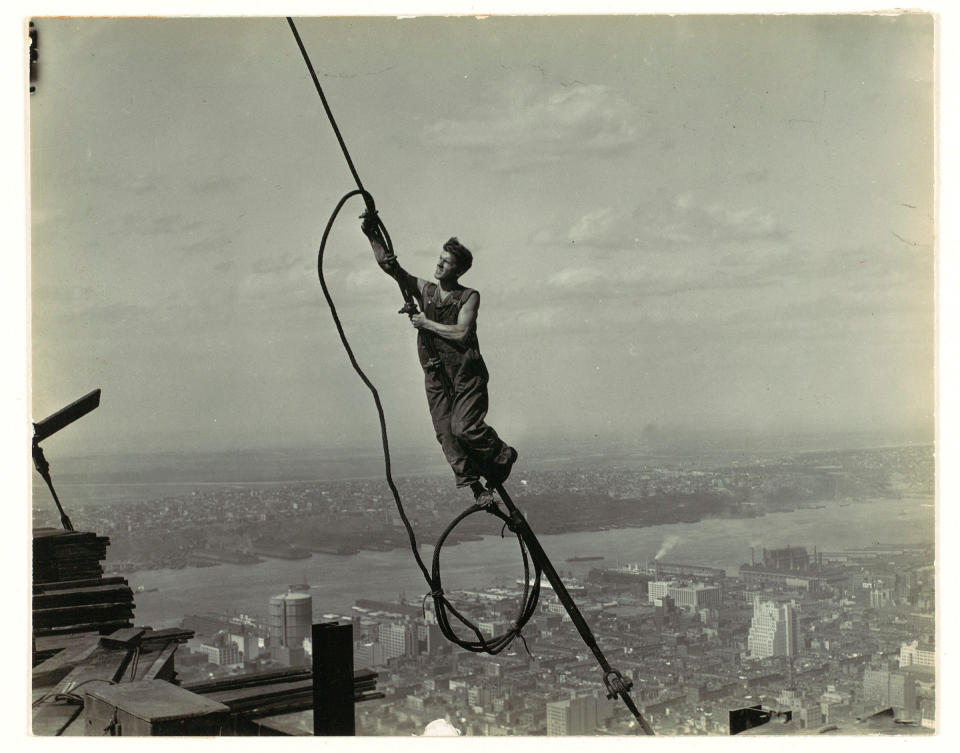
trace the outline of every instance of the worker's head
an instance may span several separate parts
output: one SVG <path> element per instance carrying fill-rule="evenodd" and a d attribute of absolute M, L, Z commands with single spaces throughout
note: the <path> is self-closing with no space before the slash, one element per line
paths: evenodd
<path fill-rule="evenodd" d="M 438 280 L 449 279 L 457 279 L 469 270 L 472 265 L 473 260 L 471 252 L 458 241 L 457 237 L 452 237 L 445 243 L 434 275 Z"/>

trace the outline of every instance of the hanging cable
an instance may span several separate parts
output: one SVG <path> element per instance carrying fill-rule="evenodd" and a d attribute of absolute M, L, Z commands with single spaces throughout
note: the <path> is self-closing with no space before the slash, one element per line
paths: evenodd
<path fill-rule="evenodd" d="M 376 211 L 372 195 L 364 189 L 307 53 L 292 18 L 286 17 L 357 185 L 357 189 L 346 193 L 338 202 L 325 227 L 318 252 L 318 278 L 343 346 L 354 369 L 372 395 L 376 408 L 380 425 L 386 479 L 408 538 L 413 555 L 430 589 L 429 596 L 433 599 L 438 625 L 446 639 L 467 650 L 495 654 L 505 650 L 518 636 L 526 646 L 521 630 L 533 615 L 539 597 L 541 576 L 544 571 L 581 636 L 597 659 L 604 672 L 603 679 L 609 698 L 620 697 L 636 719 L 644 734 L 653 735 L 653 731 L 637 708 L 629 694 L 631 683 L 607 662 L 591 631 L 526 521 L 500 483 L 494 484 L 509 513 L 505 513 L 498 507 L 473 505 L 458 515 L 443 532 L 435 546 L 431 571 L 427 569 L 419 553 L 416 538 L 392 477 L 389 447 L 385 418 L 378 391 L 358 364 L 343 328 L 323 274 L 323 260 L 329 234 L 342 208 L 349 199 L 358 195 L 363 197 L 370 215 L 374 217 L 385 248 L 393 255 L 393 248 L 386 228 Z M 443 543 L 456 526 L 467 517 L 482 510 L 499 517 L 518 539 L 524 567 L 524 588 L 519 612 L 510 629 L 501 635 L 489 639 L 448 601 L 442 589 L 439 558 Z M 457 634 L 450 620 L 451 615 L 475 635 L 477 640 L 466 639 Z M 405 304 L 400 313 L 415 313 L 416 309 L 409 291 L 401 284 Z M 534 569 L 534 580 L 531 587 L 529 567 L 531 558 Z M 445 384 L 445 390 L 449 396 L 449 385 Z"/>
<path fill-rule="evenodd" d="M 308 54 L 296 27 L 291 17 L 287 17 L 287 20 L 316 88 L 324 108 L 356 184 L 359 191 L 367 195 L 364 189 L 358 173 L 354 165 L 335 119 L 324 94 L 319 80 L 313 67 Z"/>
<path fill-rule="evenodd" d="M 495 654 L 504 650 L 519 636 L 523 628 L 533 614 L 539 597 L 541 568 L 534 560 L 534 583 L 530 585 L 530 564 L 525 543 L 520 533 L 516 533 L 522 554 L 524 569 L 524 589 L 518 614 L 508 631 L 492 638 L 485 638 L 477 627 L 451 604 L 444 593 L 440 576 L 440 554 L 444 542 L 455 527 L 469 515 L 484 509 L 500 518 L 508 525 L 512 525 L 509 517 L 497 508 L 482 508 L 474 504 L 459 515 L 445 530 L 435 546 L 431 571 L 420 556 L 415 533 L 404 508 L 400 495 L 392 476 L 392 465 L 385 417 L 379 394 L 375 386 L 359 365 L 348 340 L 324 276 L 323 267 L 324 255 L 330 232 L 342 208 L 349 199 L 366 193 L 358 188 L 347 193 L 338 202 L 325 227 L 318 252 L 317 268 L 320 285 L 342 344 L 353 368 L 372 395 L 379 419 L 386 480 L 407 535 L 412 553 L 430 590 L 429 594 L 433 599 L 438 625 L 446 639 L 467 650 Z M 466 639 L 457 634 L 451 621 L 451 616 L 474 634 L 476 640 Z"/>

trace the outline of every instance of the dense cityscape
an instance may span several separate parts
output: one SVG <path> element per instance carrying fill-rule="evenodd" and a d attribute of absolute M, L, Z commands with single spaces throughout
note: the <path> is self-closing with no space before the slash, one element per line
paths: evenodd
<path fill-rule="evenodd" d="M 930 729 L 935 725 L 935 588 L 932 546 L 905 539 L 825 551 L 814 541 L 796 541 L 785 547 L 752 546 L 744 535 L 743 561 L 737 574 L 699 562 L 659 559 L 590 567 L 584 577 L 566 582 L 608 658 L 633 684 L 632 695 L 658 734 L 729 734 L 729 710 L 755 705 L 790 711 L 803 727 L 843 724 L 890 706 L 902 722 Z M 494 656 L 460 651 L 443 639 L 430 601 L 365 599 L 360 581 L 350 614 L 331 613 L 306 583 L 293 583 L 261 608 L 270 615 L 196 613 L 183 616 L 182 627 L 196 634 L 177 658 L 178 673 L 185 682 L 310 662 L 310 621 L 336 621 L 354 626 L 354 667 L 376 669 L 385 698 L 357 706 L 358 735 L 418 735 L 431 720 L 444 719 L 467 735 L 548 735 L 631 734 L 635 721 L 620 703 L 606 698 L 598 669 L 553 592 L 545 584 L 536 613 L 507 652 Z M 631 470 L 530 470 L 517 476 L 515 498 L 539 533 L 649 526 L 718 517 L 749 520 L 779 511 L 844 506 L 863 499 L 901 499 L 905 507 L 933 503 L 933 458 L 930 446 L 810 453 L 713 468 L 678 463 Z M 407 545 L 382 478 L 248 488 L 229 486 L 120 507 L 87 506 L 71 512 L 77 525 L 111 536 L 107 567 L 116 572 L 234 563 L 253 568 L 264 557 L 296 558 Z M 454 591 L 447 596 L 489 636 L 505 632 L 516 615 L 522 583 Z M 450 500 L 446 477 L 400 478 L 401 493 L 422 538 L 440 532 L 463 500 Z M 482 535 L 467 523 L 458 530 L 461 540 Z M 50 515 L 41 499 L 34 515 Z"/>
<path fill-rule="evenodd" d="M 754 565 L 745 564 L 739 577 L 727 577 L 722 570 L 681 563 L 634 563 L 619 569 L 593 569 L 583 584 L 571 583 L 571 590 L 612 664 L 634 682 L 634 696 L 658 734 L 728 734 L 728 710 L 758 704 L 792 711 L 804 727 L 842 724 L 891 706 L 899 719 L 933 727 L 935 714 L 933 553 L 911 546 L 879 545 L 840 552 L 810 552 L 801 546 L 765 551 Z M 324 614 L 322 618 L 353 622 L 355 667 L 376 667 L 386 699 L 358 707 L 358 734 L 375 735 L 418 734 L 434 719 L 446 719 L 468 735 L 542 735 L 631 734 L 634 722 L 624 707 L 606 698 L 595 665 L 557 599 L 548 592 L 519 642 L 507 653 L 495 657 L 453 650 L 441 635 L 430 605 L 357 600 L 351 615 Z M 214 676 L 284 661 L 302 662 L 309 653 L 309 636 L 298 643 L 293 655 L 276 646 L 279 621 L 271 618 L 264 625 L 247 616 L 199 616 L 184 619 L 184 626 L 197 632 L 191 669 L 181 669 L 183 676 Z M 504 632 L 516 612 L 519 590 L 493 588 L 455 594 L 458 608 L 470 613 L 487 636 Z M 294 591 L 271 599 L 271 615 L 286 601 L 309 601 L 308 595 Z"/>

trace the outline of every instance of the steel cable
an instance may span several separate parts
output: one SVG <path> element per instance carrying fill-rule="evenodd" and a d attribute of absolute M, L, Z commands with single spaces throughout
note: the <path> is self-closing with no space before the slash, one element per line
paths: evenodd
<path fill-rule="evenodd" d="M 430 589 L 429 595 L 433 598 L 438 625 L 447 639 L 467 650 L 495 654 L 505 650 L 518 636 L 526 647 L 521 631 L 533 614 L 539 597 L 541 575 L 545 566 L 549 579 L 578 630 L 604 670 L 604 682 L 610 698 L 620 697 L 636 719 L 641 730 L 651 736 L 653 731 L 632 700 L 628 692 L 631 683 L 609 665 L 588 626 L 570 597 L 534 534 L 501 485 L 495 487 L 511 514 L 504 514 L 496 505 L 483 507 L 475 505 L 458 515 L 443 533 L 435 546 L 432 573 L 428 572 L 419 554 L 414 531 L 406 515 L 391 473 L 391 462 L 384 414 L 378 392 L 357 363 L 344 331 L 324 278 L 322 265 L 327 239 L 337 216 L 348 199 L 356 195 L 363 196 L 367 209 L 367 217 L 372 217 L 389 253 L 393 254 L 392 242 L 385 226 L 376 211 L 372 196 L 365 190 L 334 118 L 308 54 L 292 18 L 286 17 L 357 186 L 340 199 L 325 228 L 318 254 L 318 274 L 323 292 L 341 340 L 353 367 L 373 396 L 380 423 L 386 478 L 408 537 L 414 557 Z M 500 517 L 517 537 L 521 550 L 524 568 L 524 588 L 520 611 L 510 630 L 489 640 L 445 598 L 440 578 L 439 556 L 445 539 L 466 516 L 484 510 Z M 448 616 L 453 616 L 476 635 L 476 642 L 457 636 Z M 410 294 L 397 276 L 406 303 L 400 313 L 412 313 L 417 311 Z M 528 548 L 532 554 L 535 571 L 535 583 L 530 587 Z M 449 399 L 450 389 L 444 377 L 445 391 Z"/>
<path fill-rule="evenodd" d="M 323 268 L 324 256 L 329 235 L 336 220 L 345 203 L 354 196 L 362 196 L 369 202 L 373 202 L 368 193 L 360 188 L 345 194 L 338 202 L 325 227 L 318 252 L 317 271 L 322 291 L 344 349 L 353 368 L 372 395 L 379 420 L 386 479 L 408 538 L 412 553 L 430 590 L 429 594 L 433 599 L 438 625 L 446 638 L 466 650 L 494 654 L 500 653 L 515 640 L 534 613 L 540 592 L 541 567 L 534 561 L 534 582 L 530 584 L 530 560 L 521 531 L 514 530 L 509 517 L 497 507 L 483 507 L 474 504 L 462 512 L 447 526 L 434 547 L 432 569 L 428 570 L 420 555 L 415 533 L 404 508 L 397 488 L 392 476 L 392 465 L 385 416 L 378 391 L 358 363 L 344 329 L 325 279 Z M 499 517 L 516 535 L 520 546 L 524 570 L 524 586 L 519 611 L 509 630 L 487 640 L 473 623 L 451 604 L 444 594 L 440 574 L 440 554 L 443 544 L 456 526 L 468 516 L 482 510 Z M 474 634 L 477 640 L 466 639 L 457 634 L 451 621 L 451 616 Z M 378 225 L 386 232 L 382 222 L 378 217 Z"/>

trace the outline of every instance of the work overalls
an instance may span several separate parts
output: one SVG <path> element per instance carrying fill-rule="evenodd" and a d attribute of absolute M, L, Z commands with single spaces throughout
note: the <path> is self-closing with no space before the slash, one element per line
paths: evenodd
<path fill-rule="evenodd" d="M 488 405 L 487 381 L 490 377 L 480 353 L 475 327 L 464 341 L 455 342 L 422 330 L 418 334 L 418 353 L 424 370 L 426 395 L 438 442 L 454 472 L 457 486 L 464 487 L 480 480 L 481 475 L 498 474 L 509 461 L 510 449 L 485 421 Z M 456 324 L 462 305 L 474 291 L 468 287 L 453 291 L 441 303 L 439 286 L 428 282 L 422 293 L 422 307 L 426 318 L 442 324 Z M 447 397 L 438 369 L 443 369 L 452 388 L 452 400 Z M 440 363 L 432 363 L 425 342 L 428 337 L 432 342 Z"/>

